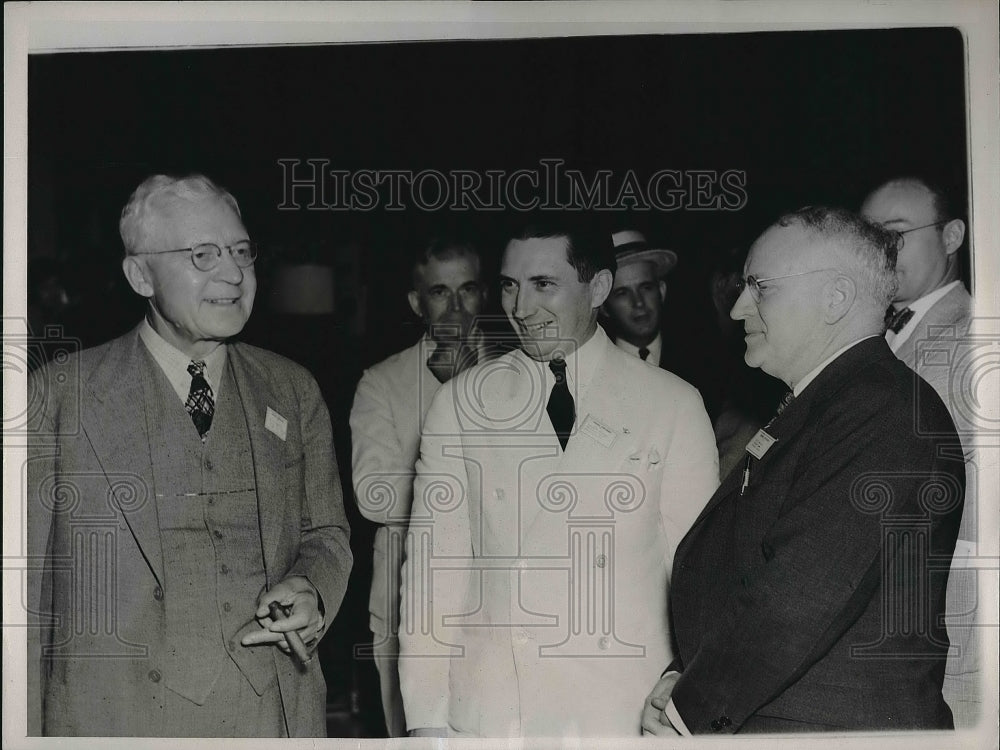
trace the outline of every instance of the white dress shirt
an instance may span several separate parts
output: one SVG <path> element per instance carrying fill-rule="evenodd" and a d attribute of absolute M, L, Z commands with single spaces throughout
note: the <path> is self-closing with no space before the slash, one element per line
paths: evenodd
<path fill-rule="evenodd" d="M 645 361 L 648 363 L 658 367 L 661 361 L 662 343 L 661 334 L 657 334 L 656 338 L 645 347 L 650 351 Z M 640 358 L 639 351 L 640 347 L 636 347 L 620 336 L 615 342 L 615 346 L 632 355 Z"/>
<path fill-rule="evenodd" d="M 193 360 L 164 339 L 153 329 L 148 320 L 144 318 L 139 331 L 139 337 L 163 372 L 182 402 L 186 403 L 190 391 L 192 378 L 186 368 Z M 212 390 L 214 401 L 218 401 L 221 382 L 226 359 L 226 344 L 221 344 L 200 360 L 206 362 L 205 377 Z"/>

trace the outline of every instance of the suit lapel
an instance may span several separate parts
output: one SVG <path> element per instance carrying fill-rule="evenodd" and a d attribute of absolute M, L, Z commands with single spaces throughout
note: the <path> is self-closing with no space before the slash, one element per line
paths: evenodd
<path fill-rule="evenodd" d="M 111 343 L 106 357 L 97 367 L 86 385 L 93 397 L 82 399 L 81 412 L 81 425 L 111 489 L 109 497 L 122 514 L 144 557 L 159 583 L 163 586 L 163 566 L 156 497 L 149 448 L 143 381 L 150 375 L 149 368 L 155 364 L 139 339 L 138 328 Z M 136 485 L 124 475 L 131 475 Z"/>
<path fill-rule="evenodd" d="M 289 489 L 282 486 L 285 450 L 284 441 L 265 426 L 268 407 L 287 420 L 292 411 L 280 401 L 271 386 L 268 377 L 247 355 L 240 343 L 233 343 L 228 346 L 227 360 L 245 416 L 249 437 L 256 484 L 258 514 L 266 572 L 272 570 L 281 535 L 284 529 L 283 512 L 285 506 L 284 493 Z M 268 580 L 268 586 L 272 586 L 277 582 Z"/>

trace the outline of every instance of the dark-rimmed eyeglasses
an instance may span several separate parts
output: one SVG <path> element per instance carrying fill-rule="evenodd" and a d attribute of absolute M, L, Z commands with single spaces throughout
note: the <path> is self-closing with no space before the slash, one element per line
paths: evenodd
<path fill-rule="evenodd" d="M 221 263 L 223 249 L 227 249 L 236 264 L 239 268 L 246 268 L 252 265 L 258 257 L 258 246 L 253 241 L 245 240 L 226 246 L 221 247 L 213 243 L 202 243 L 192 247 L 161 251 L 149 251 L 132 253 L 137 255 L 144 254 L 154 255 L 183 252 L 190 252 L 191 261 L 195 268 L 204 272 L 212 271 Z"/>
<path fill-rule="evenodd" d="M 761 297 L 761 291 L 764 287 L 762 285 L 771 281 L 803 276 L 819 272 L 837 270 L 832 268 L 827 268 L 823 269 L 817 269 L 791 274 L 762 278 L 758 278 L 752 275 L 742 278 L 737 281 L 737 289 L 741 295 L 744 289 L 748 290 L 755 304 L 759 304 Z"/>

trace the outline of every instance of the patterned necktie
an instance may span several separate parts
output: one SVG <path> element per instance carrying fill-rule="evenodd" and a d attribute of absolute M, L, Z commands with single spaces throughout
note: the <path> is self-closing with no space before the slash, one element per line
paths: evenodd
<path fill-rule="evenodd" d="M 907 306 L 897 311 L 890 306 L 886 312 L 885 321 L 886 330 L 890 330 L 897 335 L 900 331 L 914 315 L 914 311 Z"/>
<path fill-rule="evenodd" d="M 787 391 L 780 400 L 775 414 L 767 423 L 764 427 L 765 430 L 770 427 L 772 423 L 776 420 L 794 399 L 794 393 L 791 391 Z"/>
<path fill-rule="evenodd" d="M 649 349 L 645 347 L 641 347 L 638 351 L 639 357 L 645 362 L 650 353 Z"/>
<path fill-rule="evenodd" d="M 553 427 L 558 437 L 561 447 L 565 451 L 575 420 L 575 407 L 574 400 L 569 390 L 566 375 L 566 362 L 562 359 L 554 359 L 549 361 L 549 367 L 555 377 L 555 383 L 550 394 L 546 409 Z"/>
<path fill-rule="evenodd" d="M 214 413 L 214 402 L 212 390 L 205 377 L 205 369 L 206 365 L 204 361 L 193 361 L 188 365 L 187 370 L 192 377 L 191 384 L 185 407 L 203 441 L 210 428 Z"/>

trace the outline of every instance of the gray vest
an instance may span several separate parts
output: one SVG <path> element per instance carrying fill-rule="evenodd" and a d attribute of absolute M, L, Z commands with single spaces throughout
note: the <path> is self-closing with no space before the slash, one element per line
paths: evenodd
<path fill-rule="evenodd" d="M 244 647 L 239 642 L 243 632 L 259 628 L 254 619 L 258 596 L 266 588 L 255 481 L 247 423 L 231 368 L 227 361 L 211 429 L 203 443 L 179 398 L 155 361 L 145 386 L 151 459 L 164 564 L 163 602 L 165 618 L 164 685 L 199 705 L 204 703 L 226 661 L 231 659 L 259 696 L 276 678 L 272 646 Z"/>

